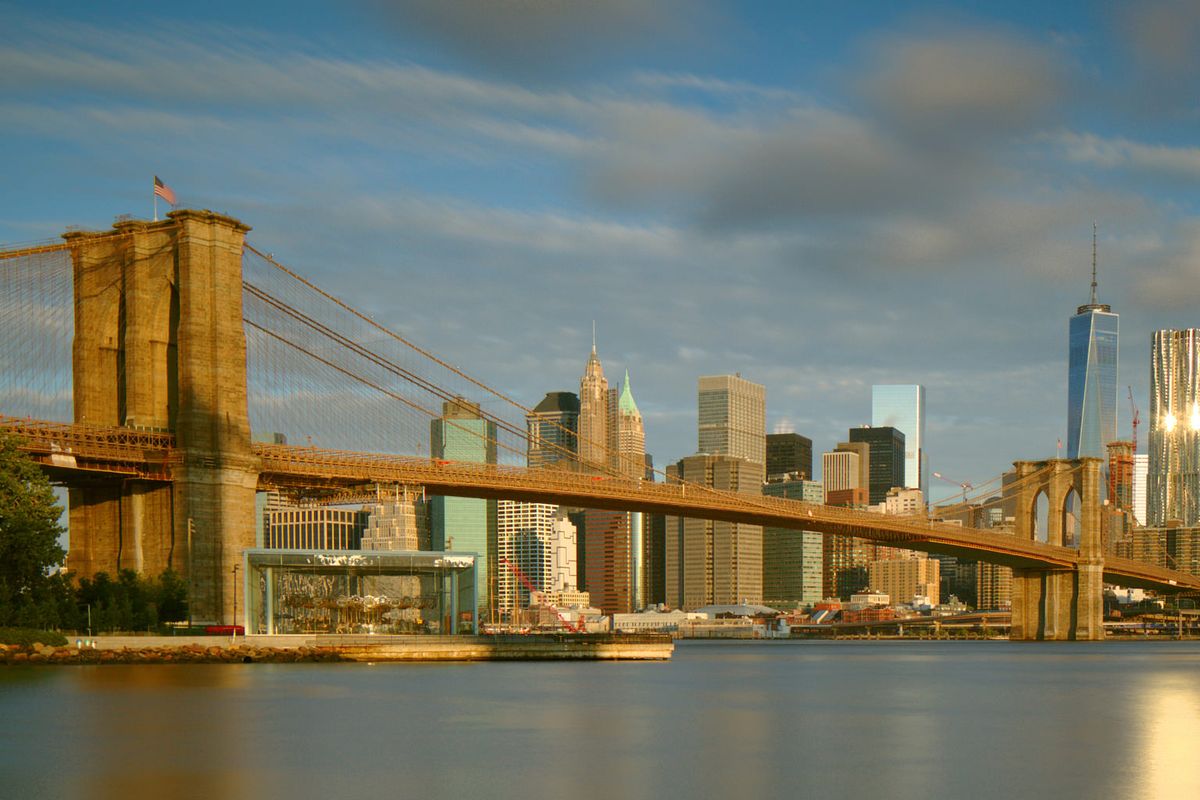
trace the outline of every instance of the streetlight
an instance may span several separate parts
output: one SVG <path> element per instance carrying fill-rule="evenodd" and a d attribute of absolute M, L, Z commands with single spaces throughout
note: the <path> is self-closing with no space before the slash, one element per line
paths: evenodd
<path fill-rule="evenodd" d="M 232 567 L 233 579 L 233 614 L 232 637 L 236 639 L 237 627 L 237 575 L 240 565 L 236 563 Z"/>

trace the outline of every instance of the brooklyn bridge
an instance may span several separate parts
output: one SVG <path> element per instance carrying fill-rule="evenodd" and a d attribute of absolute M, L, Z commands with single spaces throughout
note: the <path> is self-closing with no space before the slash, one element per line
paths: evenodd
<path fill-rule="evenodd" d="M 104 232 L 68 231 L 59 240 L 0 250 L 0 361 L 0 428 L 16 435 L 53 481 L 68 489 L 69 567 L 80 576 L 127 568 L 155 575 L 168 567 L 187 576 L 195 620 L 234 622 L 235 566 L 255 543 L 256 492 L 275 489 L 297 499 L 334 503 L 396 485 L 422 487 L 428 494 L 508 499 L 704 518 L 857 537 L 899 547 L 1002 564 L 1013 568 L 1013 639 L 1101 639 L 1104 583 L 1169 592 L 1200 590 L 1200 577 L 1112 555 L 1104 543 L 1102 465 L 1098 459 L 1019 461 L 1003 491 L 1016 521 L 1013 535 L 919 517 L 891 516 L 784 499 L 719 491 L 687 482 L 638 480 L 609 465 L 588 463 L 566 450 L 554 468 L 523 467 L 529 444 L 524 405 L 358 311 L 247 242 L 248 225 L 210 211 L 180 210 L 157 222 L 123 220 Z M 430 458 L 430 422 L 463 398 L 479 405 L 498 464 L 463 463 Z M 1050 512 L 1039 526 L 1036 511 L 1042 497 Z"/>

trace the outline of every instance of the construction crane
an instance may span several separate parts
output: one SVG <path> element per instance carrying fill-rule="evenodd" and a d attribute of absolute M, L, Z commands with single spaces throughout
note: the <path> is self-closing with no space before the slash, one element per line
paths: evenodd
<path fill-rule="evenodd" d="M 511 573 L 521 582 L 530 593 L 531 597 L 535 593 L 539 591 L 519 567 L 505 557 L 500 557 L 499 562 L 508 568 Z M 571 623 L 554 605 L 549 606 L 554 612 L 565 629 L 574 633 L 585 633 L 583 626 Z M 518 600 L 514 596 L 514 608 L 517 604 Z M 514 624 L 516 622 L 514 613 Z"/>
<path fill-rule="evenodd" d="M 932 472 L 933 476 L 946 482 L 958 486 L 962 491 L 962 501 L 963 505 L 967 505 L 967 491 L 976 488 L 969 482 L 961 482 L 955 481 L 943 475 L 939 472 Z"/>
<path fill-rule="evenodd" d="M 1127 386 L 1128 396 L 1131 409 L 1132 437 L 1132 452 L 1136 454 L 1137 450 L 1137 433 L 1140 422 L 1140 413 L 1133 399 L 1131 386 Z"/>

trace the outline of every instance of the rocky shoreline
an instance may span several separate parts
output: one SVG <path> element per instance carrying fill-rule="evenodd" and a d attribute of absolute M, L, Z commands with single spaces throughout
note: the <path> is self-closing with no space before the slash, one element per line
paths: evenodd
<path fill-rule="evenodd" d="M 138 648 L 100 649 L 72 646 L 54 647 L 38 643 L 30 646 L 0 644 L 0 663 L 8 665 L 54 665 L 212 663 L 324 663 L 346 660 L 335 649 L 303 646 L 291 648 L 259 647 L 242 644 L 223 646 L 188 644 L 177 646 L 157 646 Z"/>

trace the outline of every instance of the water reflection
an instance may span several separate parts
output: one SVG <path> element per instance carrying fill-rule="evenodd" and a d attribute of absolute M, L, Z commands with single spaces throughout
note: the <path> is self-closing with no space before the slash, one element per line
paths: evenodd
<path fill-rule="evenodd" d="M 1200 690 L 1196 686 L 1197 673 L 1193 670 L 1166 675 L 1158 674 L 1139 676 L 1138 682 L 1143 716 L 1138 731 L 1142 772 L 1137 778 L 1145 797 L 1200 797 L 1200 768 L 1196 764 L 1195 743 L 1200 740 Z"/>
<path fill-rule="evenodd" d="M 909 643 L 685 644 L 668 664 L 251 665 L 125 666 L 9 671 L 0 682 L 0 717 L 22 723 L 0 726 L 0 769 L 7 797 L 71 797 L 419 796 L 426 798 L 809 796 L 998 798 L 1115 796 L 1200 797 L 1200 776 L 1189 756 L 1200 731 L 1200 645 L 1193 643 L 1018 645 L 983 643 Z"/>

